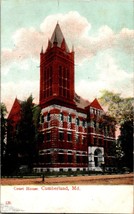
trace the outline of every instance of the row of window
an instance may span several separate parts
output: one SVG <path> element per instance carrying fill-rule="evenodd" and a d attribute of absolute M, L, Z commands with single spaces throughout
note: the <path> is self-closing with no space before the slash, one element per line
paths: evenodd
<path fill-rule="evenodd" d="M 69 80 L 70 78 L 69 73 L 69 69 L 61 66 L 60 64 L 59 69 L 59 80 L 61 78 L 65 80 Z M 44 81 L 46 81 L 52 78 L 53 72 L 52 66 L 46 68 L 45 66 L 44 71 Z"/>
<path fill-rule="evenodd" d="M 95 108 L 90 108 L 90 112 L 91 114 L 100 115 L 102 114 L 102 110 L 94 109 Z"/>
<path fill-rule="evenodd" d="M 70 115 L 68 115 L 67 121 L 70 123 L 72 123 L 72 116 Z M 64 116 L 61 112 L 59 116 L 60 116 L 60 121 L 64 121 Z M 46 118 L 47 122 L 50 121 L 51 117 L 49 112 L 47 115 L 47 120 Z M 76 118 L 76 125 L 79 126 L 80 124 L 80 119 L 78 118 Z M 86 126 L 86 122 L 84 119 L 82 122 L 82 126 L 85 127 Z M 42 114 L 41 119 L 41 123 L 44 123 L 44 117 Z"/>
<path fill-rule="evenodd" d="M 102 139 L 100 139 L 94 138 L 94 146 L 103 146 L 103 142 Z"/>
<path fill-rule="evenodd" d="M 67 159 L 64 154 L 58 154 L 57 161 L 57 162 L 62 163 L 72 163 L 74 162 L 74 158 L 72 154 L 68 154 L 67 157 Z M 52 156 L 51 154 L 47 154 L 44 159 L 44 156 L 40 156 L 40 162 L 44 162 L 45 161 L 47 163 L 51 163 L 52 161 Z M 87 156 L 80 156 L 76 155 L 76 163 L 87 163 L 88 159 Z"/>
<path fill-rule="evenodd" d="M 86 143 L 86 137 L 82 136 L 82 137 L 81 139 L 79 135 L 76 135 L 76 142 L 78 143 L 82 141 L 82 143 Z M 64 132 L 59 132 L 59 137 L 58 137 L 60 141 L 61 141 L 65 140 Z M 69 132 L 67 134 L 67 140 L 68 142 L 72 142 L 72 134 L 73 133 Z M 48 132 L 46 134 L 46 141 L 50 141 L 51 139 L 51 134 L 52 133 Z"/>
<path fill-rule="evenodd" d="M 34 169 L 34 172 L 43 172 L 45 170 L 42 168 L 40 169 Z M 78 168 L 77 167 L 77 171 L 83 171 L 81 170 L 86 171 L 86 169 L 84 167 L 82 170 Z M 73 170 L 74 169 L 70 168 L 66 171 L 70 172 L 73 171 Z M 65 170 L 62 168 L 60 168 L 59 171 L 62 172 Z M 47 172 L 51 172 L 51 171 L 48 167 Z"/>

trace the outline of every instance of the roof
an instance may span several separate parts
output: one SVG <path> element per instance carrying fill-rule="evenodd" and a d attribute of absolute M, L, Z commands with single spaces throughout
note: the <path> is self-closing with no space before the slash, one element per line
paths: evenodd
<path fill-rule="evenodd" d="M 58 47 L 61 47 L 63 41 L 64 41 L 66 40 L 65 39 L 62 32 L 59 24 L 57 22 L 57 24 L 52 35 L 51 39 L 50 40 L 52 46 L 54 42 L 56 42 Z M 65 41 L 65 44 L 67 53 L 68 51 L 69 53 L 69 49 L 66 43 Z"/>
<path fill-rule="evenodd" d="M 12 107 L 8 116 L 8 120 L 9 119 L 14 115 L 20 111 L 22 101 L 16 98 L 15 99 L 15 100 Z"/>
<path fill-rule="evenodd" d="M 87 100 L 86 100 L 79 96 L 75 93 L 75 102 L 78 108 L 82 108 L 83 110 L 86 106 L 90 105 L 90 102 Z"/>
<path fill-rule="evenodd" d="M 90 107 L 92 107 L 98 109 L 103 110 L 103 109 L 96 98 L 95 98 L 91 104 L 90 103 Z"/>

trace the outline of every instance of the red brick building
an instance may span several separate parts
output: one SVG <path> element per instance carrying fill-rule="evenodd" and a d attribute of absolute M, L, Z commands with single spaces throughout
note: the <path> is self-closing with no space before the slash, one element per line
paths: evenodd
<path fill-rule="evenodd" d="M 87 170 L 96 171 L 102 171 L 102 166 L 109 167 L 113 166 L 115 159 L 112 150 L 115 140 L 115 126 L 114 121 L 110 120 L 105 114 L 97 99 L 92 102 L 86 101 L 77 95 L 74 88 L 74 76 L 75 72 L 74 67 L 74 50 L 70 51 L 60 28 L 59 24 L 57 24 L 51 38 L 48 42 L 49 43 L 44 53 L 43 48 L 40 54 L 40 89 L 39 104 L 41 107 L 40 131 L 43 135 L 43 141 L 38 143 L 39 155 L 39 162 L 35 164 L 33 169 L 35 172 L 52 171 L 89 171 Z M 16 126 L 20 119 L 21 102 L 16 98 L 8 118 L 13 124 L 13 130 Z"/>
<path fill-rule="evenodd" d="M 43 142 L 39 144 L 39 161 L 38 165 L 34 167 L 34 171 L 64 171 L 89 170 L 102 171 L 102 165 L 110 166 L 113 162 L 114 157 L 109 151 L 115 139 L 115 125 L 113 121 L 109 121 L 105 116 L 105 114 L 97 99 L 90 103 L 91 102 L 86 101 L 77 95 L 76 94 L 74 88 L 74 51 L 69 51 L 66 41 L 58 24 L 57 24 L 51 38 L 48 42 L 47 50 L 44 53 L 43 48 L 40 54 L 40 97 L 39 104 L 42 110 L 42 115 L 40 127 L 40 130 L 43 134 L 44 138 Z"/>

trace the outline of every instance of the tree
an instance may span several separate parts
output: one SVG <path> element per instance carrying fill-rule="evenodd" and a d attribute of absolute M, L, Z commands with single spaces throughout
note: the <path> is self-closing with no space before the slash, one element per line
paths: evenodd
<path fill-rule="evenodd" d="M 122 160 L 122 165 L 129 167 L 131 169 L 132 169 L 133 163 L 133 104 L 134 98 L 128 97 L 129 98 L 124 98 L 120 96 L 120 94 L 107 91 L 108 90 L 104 90 L 103 92 L 102 90 L 102 95 L 99 100 L 102 104 L 103 105 L 107 107 L 108 114 L 112 116 L 116 119 L 118 127 L 119 126 L 120 126 L 120 130 L 121 132 L 117 142 L 116 149 L 116 153 L 118 157 L 118 158 Z"/>
<path fill-rule="evenodd" d="M 27 99 L 28 100 L 23 101 L 21 105 L 21 119 L 16 130 L 17 132 L 18 151 L 18 152 L 21 157 L 21 162 L 22 164 L 26 164 L 30 167 L 28 168 L 31 169 L 33 165 L 34 160 L 37 153 L 37 148 L 38 130 L 38 126 L 40 114 L 40 109 L 38 105 L 33 104 L 33 98 L 31 94 Z"/>
<path fill-rule="evenodd" d="M 123 165 L 127 167 L 132 171 L 133 171 L 133 120 L 127 120 L 129 121 L 125 121 L 122 125 L 121 123 L 120 131 L 121 129 L 121 135 L 119 137 L 119 142 L 121 142 L 122 149 L 124 153 L 124 155 L 122 159 L 123 163 Z"/>
<path fill-rule="evenodd" d="M 99 99 L 99 100 L 103 106 L 105 106 L 107 108 L 108 114 L 115 118 L 118 125 L 120 125 L 126 121 L 128 121 L 132 119 L 133 117 L 133 104 L 134 98 L 128 97 L 129 98 L 125 98 L 121 97 L 119 93 L 115 93 L 105 90 L 102 91 L 102 95 Z"/>
<path fill-rule="evenodd" d="M 3 160 L 6 150 L 6 145 L 5 140 L 7 128 L 7 121 L 6 117 L 7 111 L 6 107 L 4 103 L 2 103 L 0 104 L 1 112 L 1 161 L 3 164 Z"/>
<path fill-rule="evenodd" d="M 16 118 L 12 117 L 8 119 L 7 124 L 8 124 L 7 129 L 7 144 L 6 159 L 6 163 L 5 167 L 6 171 L 5 173 L 9 175 L 17 173 L 20 166 L 21 165 L 28 165 L 29 169 L 32 169 L 33 163 L 36 162 L 38 153 L 38 149 L 37 145 L 39 132 L 39 124 L 40 114 L 41 110 L 39 106 L 34 104 L 32 95 L 30 95 L 27 99 L 23 101 L 19 101 L 20 107 L 16 113 L 17 114 L 19 119 L 16 120 Z"/>

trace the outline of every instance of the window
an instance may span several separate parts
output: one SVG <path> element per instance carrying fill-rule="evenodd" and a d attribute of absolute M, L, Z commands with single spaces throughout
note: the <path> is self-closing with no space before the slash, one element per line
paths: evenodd
<path fill-rule="evenodd" d="M 80 135 L 76 134 L 76 143 L 80 142 L 79 141 L 79 136 Z"/>
<path fill-rule="evenodd" d="M 68 115 L 68 122 L 72 122 L 72 118 L 71 115 Z"/>
<path fill-rule="evenodd" d="M 85 127 L 86 123 L 86 121 L 84 119 L 82 122 L 83 127 Z"/>
<path fill-rule="evenodd" d="M 103 128 L 102 127 L 102 123 L 99 123 L 99 129 Z"/>
<path fill-rule="evenodd" d="M 76 154 L 76 162 L 79 163 L 80 163 L 80 153 L 78 151 Z"/>
<path fill-rule="evenodd" d="M 67 73 L 68 72 L 66 67 L 60 65 L 59 68 L 59 95 L 63 96 L 67 98 L 71 97 L 70 96 L 69 89 L 68 91 L 69 87 L 68 86 L 70 85 L 69 80 Z"/>
<path fill-rule="evenodd" d="M 88 161 L 88 160 L 87 156 L 83 156 L 83 163 L 87 163 Z"/>
<path fill-rule="evenodd" d="M 52 66 L 51 66 L 47 68 L 44 68 L 44 98 L 48 98 L 47 97 L 52 95 Z"/>
<path fill-rule="evenodd" d="M 98 145 L 97 144 L 97 138 L 94 138 L 94 146 Z"/>
<path fill-rule="evenodd" d="M 86 137 L 84 136 L 82 136 L 82 142 L 83 144 L 86 143 Z"/>
<path fill-rule="evenodd" d="M 72 152 L 68 152 L 68 162 L 71 163 L 72 163 Z"/>
<path fill-rule="evenodd" d="M 63 121 L 63 115 L 64 114 L 60 113 L 60 121 Z"/>
<path fill-rule="evenodd" d="M 64 133 L 60 131 L 59 132 L 59 139 L 60 141 L 64 140 Z"/>
<path fill-rule="evenodd" d="M 50 121 L 50 113 L 48 113 L 47 116 L 47 121 Z"/>
<path fill-rule="evenodd" d="M 58 162 L 60 163 L 64 163 L 64 154 L 58 154 Z"/>
<path fill-rule="evenodd" d="M 46 163 L 51 163 L 51 154 L 47 154 L 46 157 Z"/>
<path fill-rule="evenodd" d="M 91 107 L 90 109 L 90 113 L 93 113 L 93 109 Z"/>
<path fill-rule="evenodd" d="M 102 146 L 102 139 L 99 139 L 99 146 Z"/>
<path fill-rule="evenodd" d="M 94 127 L 96 131 L 96 121 L 94 121 Z"/>
<path fill-rule="evenodd" d="M 67 136 L 68 141 L 70 142 L 72 139 L 72 134 L 70 133 L 68 133 Z"/>
<path fill-rule="evenodd" d="M 76 125 L 79 126 L 79 118 L 76 118 Z"/>
<path fill-rule="evenodd" d="M 50 132 L 48 133 L 46 133 L 46 140 L 49 141 L 51 140 L 51 137 Z"/>

